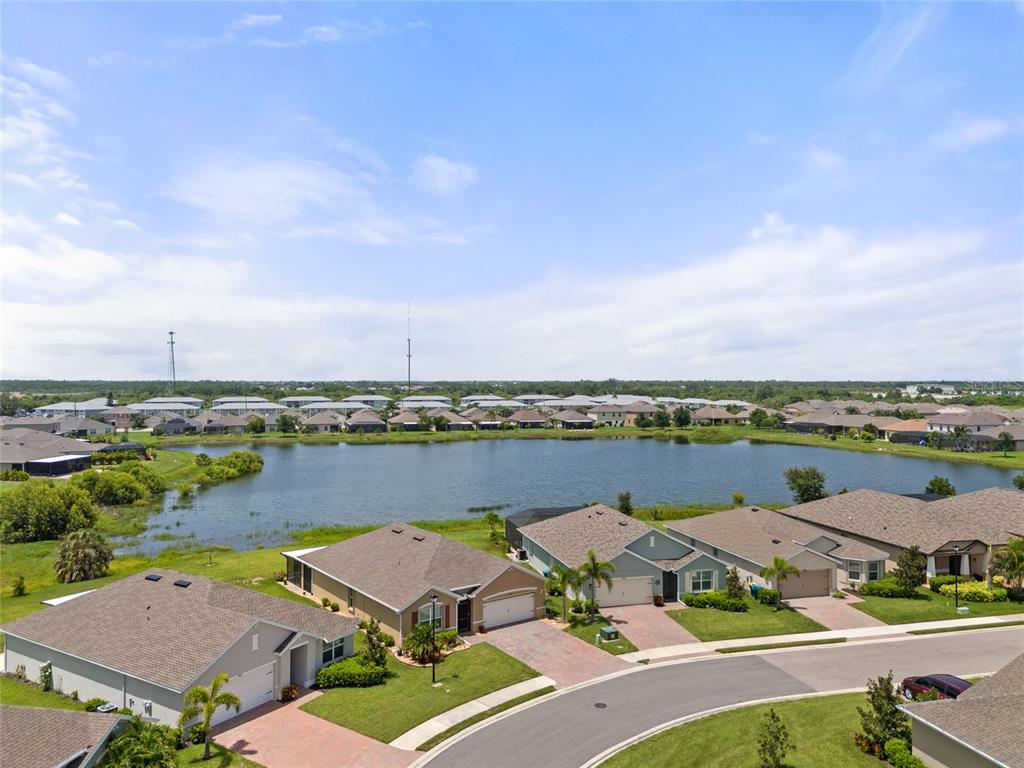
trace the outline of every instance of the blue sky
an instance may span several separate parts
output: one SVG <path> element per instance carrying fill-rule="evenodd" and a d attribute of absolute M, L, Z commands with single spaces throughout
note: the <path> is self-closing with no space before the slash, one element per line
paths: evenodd
<path fill-rule="evenodd" d="M 8 4 L 3 5 L 3 372 L 4 376 L 161 378 L 165 371 L 163 337 L 172 322 L 178 332 L 182 378 L 402 378 L 406 302 L 413 304 L 415 374 L 425 378 L 1024 378 L 1024 13 L 1017 4 L 271 4 Z"/>

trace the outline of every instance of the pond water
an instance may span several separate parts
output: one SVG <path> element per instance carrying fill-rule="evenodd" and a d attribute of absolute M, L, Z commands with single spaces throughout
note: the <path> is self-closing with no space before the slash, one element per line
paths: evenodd
<path fill-rule="evenodd" d="M 631 490 L 634 506 L 662 503 L 729 503 L 732 491 L 741 490 L 748 503 L 786 503 L 792 500 L 781 473 L 791 466 L 815 465 L 826 473 L 828 490 L 866 488 L 905 493 L 921 492 L 930 478 L 937 474 L 949 478 L 961 493 L 992 486 L 1012 487 L 1012 471 L 976 464 L 791 445 L 738 442 L 722 445 L 684 444 L 648 439 L 547 440 L 543 439 L 373 445 L 256 445 L 265 462 L 263 472 L 200 491 L 188 507 L 178 507 L 176 493 L 167 493 L 162 511 L 150 517 L 150 527 L 138 547 L 151 552 L 174 543 L 177 538 L 244 549 L 286 542 L 295 529 L 323 525 L 382 524 L 399 520 L 447 519 L 471 516 L 470 508 L 501 505 L 505 512 L 536 506 L 556 506 L 598 501 L 614 504 L 620 491 Z M 233 446 L 213 445 L 182 448 L 215 456 L 229 452 Z"/>

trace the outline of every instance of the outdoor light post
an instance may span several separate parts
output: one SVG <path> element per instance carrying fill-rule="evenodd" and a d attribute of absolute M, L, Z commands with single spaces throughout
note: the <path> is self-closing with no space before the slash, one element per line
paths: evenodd
<path fill-rule="evenodd" d="M 432 592 L 430 596 L 431 608 L 431 630 L 432 634 L 431 653 L 432 677 L 432 685 L 436 683 L 436 630 L 435 611 L 437 600 L 437 595 Z"/>

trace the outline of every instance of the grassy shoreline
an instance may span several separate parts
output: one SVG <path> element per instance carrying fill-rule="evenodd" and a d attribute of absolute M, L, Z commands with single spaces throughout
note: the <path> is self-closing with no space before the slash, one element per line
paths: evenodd
<path fill-rule="evenodd" d="M 747 426 L 642 429 L 635 427 L 604 427 L 589 431 L 569 431 L 558 429 L 521 429 L 472 432 L 395 432 L 361 435 L 341 433 L 315 435 L 271 433 L 256 435 L 187 435 L 154 437 L 149 433 L 129 433 L 132 438 L 159 448 L 205 444 L 210 445 L 244 445 L 331 444 L 376 445 L 418 443 L 448 443 L 486 440 L 535 439 L 590 440 L 597 439 L 646 439 L 669 440 L 681 438 L 695 444 L 725 444 L 741 440 L 756 442 L 798 445 L 948 461 L 982 464 L 1010 470 L 1024 469 L 1024 452 L 1010 452 L 1005 458 L 1000 452 L 956 452 L 946 449 L 938 450 L 923 446 L 882 442 L 866 442 L 842 436 L 834 440 L 817 435 L 795 433 L 771 429 L 757 429 Z"/>

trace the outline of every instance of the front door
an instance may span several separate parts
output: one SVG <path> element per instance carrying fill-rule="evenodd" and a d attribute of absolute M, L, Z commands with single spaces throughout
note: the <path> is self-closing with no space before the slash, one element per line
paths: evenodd
<path fill-rule="evenodd" d="M 468 598 L 458 602 L 457 617 L 457 630 L 459 634 L 469 633 L 471 630 L 471 600 Z"/>
<path fill-rule="evenodd" d="M 674 602 L 678 600 L 678 574 L 673 571 L 663 572 L 663 596 L 666 602 Z"/>

